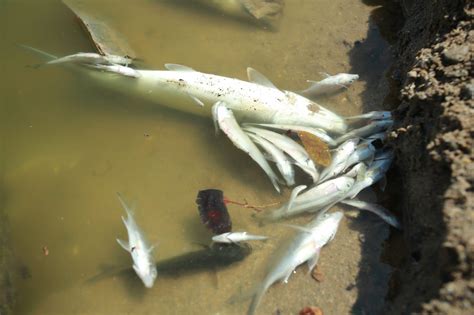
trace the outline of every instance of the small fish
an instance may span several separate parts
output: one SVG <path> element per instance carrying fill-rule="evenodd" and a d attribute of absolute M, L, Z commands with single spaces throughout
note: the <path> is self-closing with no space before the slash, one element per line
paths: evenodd
<path fill-rule="evenodd" d="M 272 211 L 264 216 L 264 219 L 272 221 L 300 214 L 304 212 L 317 212 L 328 206 L 346 198 L 348 193 L 351 189 L 355 181 L 353 178 L 345 176 L 340 176 L 317 185 L 301 194 L 296 196 L 292 192 L 292 196 L 287 204 L 285 204 L 279 208 Z M 297 190 L 301 191 L 301 186 L 297 186 L 293 191 Z"/>
<path fill-rule="evenodd" d="M 359 144 L 354 152 L 347 158 L 343 171 L 345 171 L 350 167 L 363 161 L 373 158 L 376 151 L 376 149 L 372 143 L 370 142 L 364 142 L 360 144 Z"/>
<path fill-rule="evenodd" d="M 122 215 L 122 220 L 126 227 L 128 235 L 128 242 L 117 238 L 117 241 L 120 246 L 131 254 L 133 261 L 133 268 L 146 287 L 149 288 L 153 287 L 155 281 L 157 276 L 157 271 L 152 254 L 154 247 L 148 245 L 143 233 L 136 223 L 133 217 L 133 212 L 126 203 L 125 203 L 120 194 L 117 193 L 120 202 L 127 213 L 127 218 L 125 219 Z"/>
<path fill-rule="evenodd" d="M 353 138 L 364 138 L 374 134 L 379 133 L 388 129 L 393 125 L 393 120 L 388 119 L 384 120 L 373 121 L 367 125 L 363 127 L 356 129 L 352 130 L 336 139 L 336 141 L 338 144 L 346 141 Z"/>
<path fill-rule="evenodd" d="M 334 177 L 342 172 L 346 165 L 348 158 L 353 154 L 356 149 L 359 142 L 359 138 L 354 138 L 348 140 L 342 144 L 336 149 L 331 162 L 329 166 L 324 169 L 321 173 L 319 180 L 319 182 L 323 182 L 323 181 Z"/>
<path fill-rule="evenodd" d="M 392 119 L 392 115 L 390 111 L 373 111 L 359 115 L 344 118 L 347 120 L 361 120 L 365 119 L 374 120 L 390 120 Z"/>
<path fill-rule="evenodd" d="M 115 65 L 115 64 L 128 66 L 132 61 L 130 58 L 114 55 L 102 55 L 95 53 L 88 53 L 80 52 L 75 54 L 62 57 L 52 60 L 46 63 L 46 65 L 49 65 L 65 63 L 72 63 L 89 64 L 96 65 L 100 64 L 105 65 Z"/>
<path fill-rule="evenodd" d="M 252 123 L 244 123 L 243 126 L 259 126 L 264 127 L 268 129 L 281 130 L 287 132 L 287 131 L 296 132 L 300 131 L 307 132 L 319 138 L 330 146 L 336 146 L 335 140 L 327 134 L 325 130 L 318 128 L 307 127 L 303 126 L 291 125 L 273 124 Z"/>
<path fill-rule="evenodd" d="M 118 74 L 129 77 L 138 78 L 141 76 L 140 72 L 134 69 L 129 67 L 116 64 L 112 65 L 104 65 L 98 64 L 96 65 L 90 65 L 90 67 L 107 72 L 109 72 Z"/>
<path fill-rule="evenodd" d="M 274 172 L 263 155 L 252 141 L 240 127 L 237 122 L 231 110 L 227 108 L 225 103 L 219 100 L 213 107 L 212 111 L 215 116 L 214 119 L 218 124 L 219 128 L 225 133 L 235 146 L 248 154 L 265 172 L 270 179 L 273 185 L 279 193 L 280 189 L 278 183 L 280 181 L 278 177 Z"/>
<path fill-rule="evenodd" d="M 218 235 L 216 235 L 212 237 L 212 241 L 218 243 L 236 243 L 245 241 L 256 240 L 265 240 L 269 238 L 265 236 L 264 236 L 248 234 L 247 232 L 229 232 Z"/>
<path fill-rule="evenodd" d="M 295 269 L 300 265 L 307 262 L 310 271 L 315 267 L 318 261 L 321 248 L 333 239 L 337 231 L 340 222 L 343 217 L 343 212 L 335 212 L 330 214 L 326 213 L 319 215 L 310 223 L 304 227 L 294 226 L 299 232 L 282 253 L 278 259 L 272 259 L 275 263 L 269 270 L 253 297 L 249 308 L 247 314 L 250 315 L 254 314 L 263 296 L 269 287 L 280 280 L 286 283 Z"/>
<path fill-rule="evenodd" d="M 260 137 L 255 134 L 249 134 L 248 135 L 254 142 L 260 146 L 270 155 L 270 159 L 275 162 L 278 169 L 283 177 L 285 181 L 287 186 L 291 186 L 295 184 L 295 172 L 291 163 L 287 156 L 284 153 L 284 152 L 275 146 L 270 142 Z"/>
<path fill-rule="evenodd" d="M 336 92 L 341 89 L 346 88 L 355 81 L 359 79 L 359 75 L 355 74 L 340 73 L 332 76 L 325 74 L 326 78 L 320 81 L 316 81 L 308 80 L 307 82 L 311 83 L 310 87 L 300 92 L 305 96 L 312 97 Z"/>
<path fill-rule="evenodd" d="M 367 165 L 363 162 L 361 162 L 352 167 L 346 174 L 345 172 L 345 176 L 351 177 L 355 177 L 359 175 L 359 174 L 363 174 L 365 173 L 367 169 Z"/>
<path fill-rule="evenodd" d="M 282 135 L 269 130 L 253 127 L 247 126 L 243 128 L 246 132 L 253 133 L 267 140 L 285 152 L 291 157 L 295 160 L 297 166 L 301 168 L 305 172 L 311 176 L 314 182 L 317 182 L 319 175 L 314 163 L 310 158 L 308 154 L 304 148 L 293 140 L 288 137 Z"/>
<path fill-rule="evenodd" d="M 390 211 L 383 207 L 377 204 L 371 203 L 356 199 L 347 199 L 340 202 L 360 209 L 369 211 L 377 215 L 390 225 L 398 229 L 402 229 L 401 223 L 399 221 Z"/>
<path fill-rule="evenodd" d="M 390 167 L 394 157 L 393 155 L 393 151 L 387 150 L 375 156 L 374 161 L 370 164 L 365 173 L 359 174 L 356 182 L 348 193 L 348 197 L 352 199 L 361 191 L 379 181 L 385 177 L 385 174 Z"/>

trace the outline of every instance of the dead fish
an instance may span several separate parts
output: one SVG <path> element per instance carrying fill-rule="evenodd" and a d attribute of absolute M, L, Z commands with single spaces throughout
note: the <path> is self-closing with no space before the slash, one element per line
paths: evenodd
<path fill-rule="evenodd" d="M 74 63 L 85 64 L 100 65 L 98 64 L 107 65 L 115 65 L 115 64 L 127 66 L 132 62 L 131 58 L 114 55 L 102 55 L 95 53 L 90 53 L 80 52 L 78 53 L 58 58 L 47 62 L 46 65 L 49 65 L 65 63 Z"/>
<path fill-rule="evenodd" d="M 299 144 L 293 140 L 288 137 L 272 131 L 264 129 L 248 126 L 242 128 L 247 132 L 255 134 L 267 140 L 285 152 L 291 157 L 295 160 L 296 165 L 312 177 L 314 183 L 318 181 L 319 174 L 314 163 L 310 158 L 308 154 L 304 148 Z"/>
<path fill-rule="evenodd" d="M 355 74 L 340 73 L 332 76 L 325 74 L 326 78 L 320 81 L 316 81 L 308 80 L 307 82 L 311 83 L 310 87 L 300 92 L 302 94 L 308 97 L 312 97 L 336 92 L 341 89 L 346 88 L 355 81 L 359 79 L 359 75 Z"/>
<path fill-rule="evenodd" d="M 128 242 L 118 239 L 117 240 L 118 244 L 130 254 L 133 260 L 133 268 L 146 287 L 149 288 L 153 287 L 155 280 L 157 276 L 157 272 L 152 254 L 154 247 L 149 245 L 145 238 L 143 233 L 136 223 L 133 217 L 133 210 L 125 203 L 120 194 L 117 194 L 120 201 L 127 214 L 127 218 L 121 217 L 126 227 L 128 235 Z"/>
<path fill-rule="evenodd" d="M 387 119 L 385 120 L 381 120 L 373 121 L 367 125 L 363 127 L 356 129 L 352 130 L 336 139 L 336 141 L 338 144 L 353 138 L 364 138 L 373 134 L 379 133 L 388 129 L 393 125 L 393 120 Z"/>
<path fill-rule="evenodd" d="M 217 121 L 220 128 L 228 137 L 236 147 L 247 153 L 265 172 L 270 179 L 273 185 L 278 192 L 281 192 L 278 183 L 280 181 L 278 177 L 271 168 L 263 155 L 256 146 L 249 138 L 245 132 L 240 128 L 231 110 L 227 108 L 226 103 L 219 101 L 214 106 L 213 111 L 217 117 L 213 118 Z"/>
<path fill-rule="evenodd" d="M 132 68 L 116 64 L 114 65 L 104 65 L 98 64 L 96 65 L 86 65 L 86 66 L 107 72 L 113 73 L 124 76 L 129 77 L 136 78 L 140 78 L 141 74 L 136 70 Z"/>
<path fill-rule="evenodd" d="M 371 120 L 390 120 L 392 119 L 392 115 L 390 111 L 372 111 L 367 113 L 344 118 L 347 120 L 362 120 L 366 119 Z"/>
<path fill-rule="evenodd" d="M 330 165 L 324 169 L 322 171 L 320 175 L 319 182 L 323 182 L 325 180 L 332 178 L 337 175 L 341 173 L 344 169 L 346 165 L 348 159 L 355 151 L 360 140 L 359 138 L 354 138 L 346 141 L 337 148 L 336 148 L 331 161 Z"/>
<path fill-rule="evenodd" d="M 377 215 L 390 225 L 398 229 L 402 229 L 401 223 L 399 221 L 390 211 L 380 205 L 366 202 L 361 200 L 355 199 L 347 199 L 340 202 L 346 204 L 359 209 L 369 211 Z"/>
<path fill-rule="evenodd" d="M 295 227 L 300 231 L 290 243 L 279 259 L 274 259 L 275 263 L 270 269 L 254 295 L 247 313 L 250 315 L 254 314 L 264 294 L 271 285 L 280 280 L 286 283 L 293 272 L 299 266 L 307 261 L 310 272 L 314 267 L 318 261 L 321 248 L 333 239 L 337 231 L 339 223 L 343 216 L 343 212 L 336 212 L 332 213 L 325 213 L 316 217 L 311 223 L 304 227 Z"/>
<path fill-rule="evenodd" d="M 245 241 L 256 240 L 265 240 L 269 238 L 265 236 L 264 236 L 248 234 L 247 232 L 229 232 L 218 235 L 216 235 L 212 237 L 212 241 L 218 243 L 237 243 Z"/>
<path fill-rule="evenodd" d="M 317 185 L 299 195 L 290 199 L 288 203 L 275 210 L 271 210 L 268 214 L 264 214 L 263 219 L 272 221 L 297 215 L 306 212 L 311 213 L 320 211 L 326 207 L 339 201 L 346 198 L 348 193 L 351 189 L 355 181 L 353 178 L 345 176 L 340 176 Z M 295 189 L 301 190 L 301 186 L 298 186 Z M 292 203 L 291 207 L 287 206 Z"/>
<path fill-rule="evenodd" d="M 295 172 L 293 168 L 292 164 L 288 158 L 283 151 L 265 139 L 258 136 L 259 135 L 249 133 L 248 135 L 256 144 L 260 146 L 269 154 L 270 158 L 276 165 L 281 174 L 285 181 L 287 186 L 291 186 L 295 184 Z"/>

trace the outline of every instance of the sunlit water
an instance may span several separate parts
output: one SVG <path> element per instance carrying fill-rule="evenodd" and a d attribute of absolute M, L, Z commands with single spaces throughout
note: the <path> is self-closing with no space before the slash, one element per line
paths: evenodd
<path fill-rule="evenodd" d="M 60 55 L 93 50 L 91 45 L 68 9 L 59 1 L 5 1 L 0 1 L 2 33 L 1 117 L 3 142 L 2 162 L 5 174 L 1 188 L 5 197 L 4 206 L 10 221 L 13 244 L 18 266 L 16 314 L 243 314 L 250 303 L 243 298 L 231 305 L 227 300 L 232 296 L 244 296 L 257 285 L 273 252 L 294 232 L 287 227 L 275 225 L 260 226 L 253 218 L 251 209 L 229 206 L 235 231 L 243 230 L 272 237 L 267 242 L 253 243 L 253 253 L 243 261 L 228 268 L 172 277 L 158 277 L 153 289 L 145 290 L 139 281 L 116 276 L 90 284 L 84 281 L 112 266 L 131 266 L 131 258 L 115 241 L 116 237 L 127 238 L 120 216 L 123 211 L 116 197 L 118 191 L 137 203 L 136 218 L 152 243 L 158 244 L 154 256 L 159 260 L 200 249 L 196 243 L 209 243 L 211 234 L 200 223 L 195 200 L 198 189 L 221 188 L 228 198 L 260 205 L 286 200 L 288 193 L 278 196 L 263 171 L 249 158 L 222 135 L 216 137 L 211 121 L 166 109 L 139 99 L 126 97 L 104 89 L 60 67 L 30 68 L 40 60 L 17 47 L 15 43 L 23 43 Z M 204 72 L 245 79 L 245 67 L 252 66 L 262 72 L 279 87 L 290 90 L 305 89 L 307 79 L 322 79 L 320 72 L 332 73 L 349 72 L 348 44 L 365 37 L 371 8 L 356 0 L 287 0 L 280 26 L 273 31 L 191 6 L 176 5 L 169 1 L 88 1 L 89 8 L 122 33 L 150 69 L 163 69 L 163 63 L 184 64 Z M 385 226 L 367 216 L 356 219 L 347 215 L 333 242 L 322 250 L 319 266 L 324 276 L 324 282 L 317 282 L 308 275 L 305 267 L 299 268 L 286 285 L 277 284 L 270 288 L 257 311 L 262 314 L 296 314 L 303 306 L 316 305 L 327 314 L 348 314 L 359 296 L 356 281 L 360 268 L 372 268 L 375 281 L 370 313 L 382 305 L 389 268 L 382 264 L 360 266 L 363 237 L 368 231 L 382 240 L 387 231 Z M 343 93 L 320 102 L 342 115 L 361 113 L 362 101 L 359 95 L 365 86 L 362 80 Z M 378 246 L 363 252 L 378 259 Z M 289 221 L 304 224 L 309 216 Z"/>

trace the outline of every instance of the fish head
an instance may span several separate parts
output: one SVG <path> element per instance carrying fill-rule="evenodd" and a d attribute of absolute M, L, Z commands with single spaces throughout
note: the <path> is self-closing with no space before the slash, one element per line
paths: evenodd
<path fill-rule="evenodd" d="M 359 79 L 359 75 L 355 74 L 350 74 L 344 73 L 343 76 L 343 80 L 344 84 L 351 84 L 357 80 Z"/>
<path fill-rule="evenodd" d="M 337 178 L 334 180 L 334 183 L 337 189 L 337 191 L 346 191 L 351 188 L 354 184 L 355 180 L 353 178 L 346 176 L 342 176 Z"/>
<path fill-rule="evenodd" d="M 229 235 L 229 233 L 224 233 L 222 234 L 216 235 L 212 237 L 212 239 L 214 242 L 221 243 L 228 243 L 230 242 L 228 237 Z"/>
<path fill-rule="evenodd" d="M 145 265 L 144 263 L 138 264 L 133 263 L 133 268 L 146 287 L 149 288 L 153 287 L 155 280 L 157 276 L 157 270 L 155 265 L 151 262 L 147 262 Z"/>

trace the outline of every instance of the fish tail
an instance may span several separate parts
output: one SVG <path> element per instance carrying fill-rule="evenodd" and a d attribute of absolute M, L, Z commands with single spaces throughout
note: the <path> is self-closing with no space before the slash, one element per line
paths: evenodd
<path fill-rule="evenodd" d="M 122 206 L 126 212 L 129 218 L 132 217 L 133 217 L 133 211 L 125 202 L 122 196 L 118 191 L 117 194 L 117 195 L 120 202 Z"/>
<path fill-rule="evenodd" d="M 255 314 L 257 308 L 264 294 L 268 288 L 268 285 L 262 284 L 260 288 L 258 290 L 253 296 L 248 310 L 247 315 L 251 315 Z"/>
<path fill-rule="evenodd" d="M 58 57 L 54 55 L 50 54 L 46 52 L 29 46 L 21 44 L 16 44 L 20 47 L 27 50 L 32 52 L 40 56 L 44 59 L 48 61 L 58 59 Z"/>

